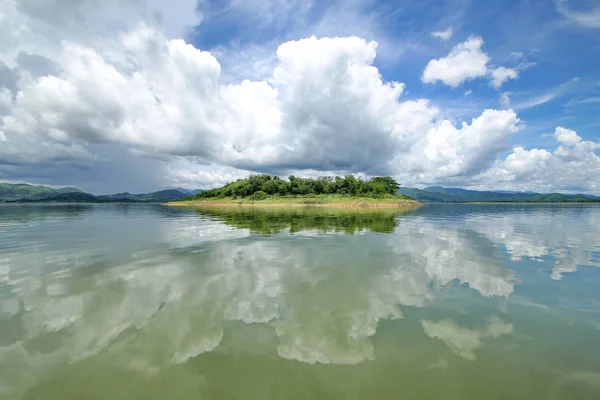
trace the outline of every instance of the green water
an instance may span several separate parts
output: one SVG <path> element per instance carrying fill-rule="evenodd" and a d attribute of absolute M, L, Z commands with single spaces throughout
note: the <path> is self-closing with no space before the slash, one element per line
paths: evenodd
<path fill-rule="evenodd" d="M 195 210 L 146 205 L 95 205 L 29 206 L 0 206 L 0 399 L 303 399 L 600 399 L 600 206 L 482 205 L 427 206 L 410 213 L 312 209 L 272 210 L 257 209 Z"/>

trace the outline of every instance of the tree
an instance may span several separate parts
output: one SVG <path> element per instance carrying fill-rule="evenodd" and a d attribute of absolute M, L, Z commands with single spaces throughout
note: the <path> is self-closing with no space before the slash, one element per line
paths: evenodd
<path fill-rule="evenodd" d="M 300 195 L 314 195 L 331 194 L 373 197 L 396 196 L 400 185 L 390 177 L 374 177 L 367 181 L 359 179 L 352 175 L 329 177 L 320 177 L 316 179 L 308 178 L 300 178 L 290 175 L 287 182 L 276 176 L 262 175 L 253 175 L 246 179 L 242 179 L 229 183 L 222 187 L 202 192 L 193 198 L 206 198 L 239 197 L 246 198 L 260 192 L 265 194 L 259 194 L 252 199 L 262 198 L 269 195 L 273 196 Z"/>
<path fill-rule="evenodd" d="M 398 190 L 400 186 L 395 180 L 390 177 L 386 176 L 387 177 L 376 177 L 372 178 L 369 182 L 373 192 L 377 193 L 386 194 L 396 195 Z"/>
<path fill-rule="evenodd" d="M 271 195 L 279 194 L 278 193 L 280 189 L 280 185 L 279 182 L 275 179 L 271 179 L 267 181 L 262 185 L 262 190 L 268 194 Z"/>
<path fill-rule="evenodd" d="M 290 194 L 296 195 L 300 193 L 299 183 L 297 178 L 295 176 L 291 175 L 290 175 L 288 179 L 289 179 L 289 190 Z"/>

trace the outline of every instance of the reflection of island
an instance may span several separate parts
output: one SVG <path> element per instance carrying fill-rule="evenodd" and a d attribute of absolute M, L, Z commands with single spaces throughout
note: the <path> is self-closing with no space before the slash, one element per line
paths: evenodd
<path fill-rule="evenodd" d="M 338 232 L 353 234 L 365 230 L 381 233 L 392 233 L 397 225 L 396 216 L 410 213 L 412 209 L 383 209 L 375 211 L 371 209 L 350 209 L 300 208 L 279 209 L 231 207 L 227 208 L 212 208 L 197 209 L 196 212 L 240 229 L 249 229 L 252 234 L 276 234 L 288 228 L 291 234 L 306 230 L 315 230 L 321 233 Z"/>

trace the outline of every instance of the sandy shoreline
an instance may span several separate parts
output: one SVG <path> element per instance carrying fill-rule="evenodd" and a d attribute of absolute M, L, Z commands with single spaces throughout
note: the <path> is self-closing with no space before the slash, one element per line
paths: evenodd
<path fill-rule="evenodd" d="M 388 209 L 397 208 L 415 208 L 420 207 L 423 203 L 408 201 L 404 202 L 392 203 L 383 202 L 379 203 L 372 202 L 358 202 L 336 203 L 318 203 L 314 204 L 298 203 L 276 203 L 244 202 L 207 202 L 197 201 L 195 202 L 172 202 L 164 203 L 164 205 L 171 206 L 205 207 L 265 207 L 269 208 L 280 207 L 300 207 L 339 208 L 375 208 L 373 209 L 384 208 Z"/>

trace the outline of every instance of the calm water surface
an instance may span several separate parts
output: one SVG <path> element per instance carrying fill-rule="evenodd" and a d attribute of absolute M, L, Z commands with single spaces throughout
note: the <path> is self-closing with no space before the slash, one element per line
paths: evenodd
<path fill-rule="evenodd" d="M 482 205 L 426 206 L 412 213 L 335 210 L 255 210 L 251 209 L 197 210 L 145 205 L 99 205 L 27 206 L 0 206 L 0 399 L 462 399 L 600 399 L 600 206 Z"/>

